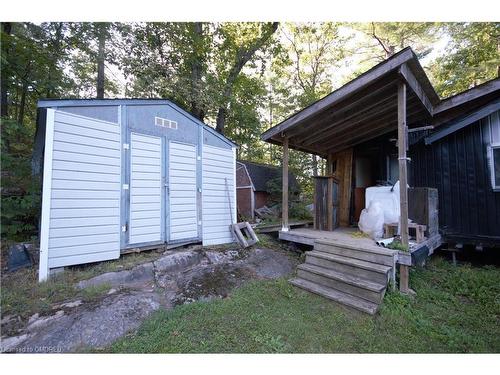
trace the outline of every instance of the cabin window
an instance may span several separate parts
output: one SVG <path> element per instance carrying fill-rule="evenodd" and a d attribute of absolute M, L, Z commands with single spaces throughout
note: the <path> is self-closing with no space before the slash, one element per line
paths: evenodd
<path fill-rule="evenodd" d="M 491 162 L 492 186 L 495 191 L 500 191 L 500 144 L 491 147 Z"/>

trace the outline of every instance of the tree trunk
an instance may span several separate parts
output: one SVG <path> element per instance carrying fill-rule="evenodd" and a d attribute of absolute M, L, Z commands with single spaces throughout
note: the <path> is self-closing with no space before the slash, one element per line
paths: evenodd
<path fill-rule="evenodd" d="M 246 47 L 243 46 L 238 49 L 235 62 L 230 70 L 224 86 L 222 97 L 222 105 L 219 107 L 217 115 L 216 129 L 219 133 L 224 134 L 226 117 L 234 83 L 239 74 L 244 66 L 254 55 L 269 39 L 277 30 L 279 22 L 265 24 L 266 29 L 260 38 L 256 39 L 250 46 Z"/>
<path fill-rule="evenodd" d="M 22 87 L 21 97 L 19 107 L 18 122 L 19 126 L 23 124 L 25 109 L 26 103 L 26 97 L 28 86 L 26 82 L 27 81 L 24 81 Z"/>
<path fill-rule="evenodd" d="M 2 79 L 0 80 L 1 84 L 0 90 L 1 92 L 1 117 L 8 116 L 8 92 L 7 94 L 8 89 L 7 80 L 4 74 L 6 72 L 2 72 Z M 11 35 L 12 24 L 9 22 L 2 22 L 2 32 L 6 37 Z M 2 54 L 5 62 L 8 58 L 8 48 L 5 46 L 9 44 L 2 43 Z"/>
<path fill-rule="evenodd" d="M 204 115 L 203 105 L 200 99 L 202 71 L 202 62 L 204 59 L 203 53 L 199 50 L 204 47 L 202 46 L 203 40 L 203 24 L 200 22 L 195 22 L 192 24 L 193 30 L 193 54 L 191 64 L 191 113 L 202 122 L 204 119 Z"/>
<path fill-rule="evenodd" d="M 51 47 L 52 51 L 49 64 L 47 80 L 48 84 L 46 90 L 46 98 L 51 98 L 55 94 L 53 89 L 54 85 L 52 83 L 53 77 L 55 76 L 55 72 L 57 65 L 57 61 L 61 58 L 60 53 L 61 55 L 61 43 L 63 36 L 63 23 L 61 22 L 56 25 L 55 39 L 51 43 Z"/>
<path fill-rule="evenodd" d="M 104 86 L 105 84 L 105 46 L 107 30 L 107 25 L 104 23 L 100 23 L 98 26 L 98 45 L 97 68 L 97 85 L 96 89 L 97 93 L 96 97 L 99 99 L 103 99 L 105 90 Z"/>

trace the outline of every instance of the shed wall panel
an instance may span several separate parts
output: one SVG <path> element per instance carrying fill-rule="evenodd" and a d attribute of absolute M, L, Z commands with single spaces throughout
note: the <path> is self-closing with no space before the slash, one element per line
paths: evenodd
<path fill-rule="evenodd" d="M 120 253 L 120 165 L 121 155 L 120 128 L 117 124 L 55 111 L 54 118 L 54 136 L 52 160 L 50 218 L 48 236 L 48 267 L 51 268 L 118 258 Z"/>
<path fill-rule="evenodd" d="M 203 150 L 202 162 L 203 168 L 202 176 L 203 184 L 202 202 L 203 214 L 203 245 L 213 245 L 233 242 L 233 235 L 229 227 L 235 219 L 236 208 L 235 185 L 235 156 L 233 150 L 204 145 Z M 220 162 L 228 167 L 220 168 Z"/>

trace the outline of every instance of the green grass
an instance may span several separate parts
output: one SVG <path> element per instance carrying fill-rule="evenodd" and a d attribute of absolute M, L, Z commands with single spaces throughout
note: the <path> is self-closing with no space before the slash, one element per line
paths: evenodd
<path fill-rule="evenodd" d="M 387 294 L 378 316 L 374 318 L 347 310 L 322 298 L 294 288 L 284 279 L 273 281 L 256 281 L 237 290 L 230 298 L 208 302 L 198 302 L 181 306 L 169 311 L 159 311 L 146 321 L 137 333 L 124 337 L 107 350 L 111 352 L 229 352 L 245 353 L 280 352 L 388 352 L 500 352 L 500 269 L 493 267 L 473 267 L 469 265 L 454 266 L 436 256 L 425 269 L 416 269 L 411 271 L 411 286 L 417 293 L 416 297 L 405 296 L 396 292 Z"/>
<path fill-rule="evenodd" d="M 91 287 L 81 290 L 74 287 L 75 283 L 102 273 L 129 269 L 138 264 L 153 260 L 161 256 L 161 253 L 155 251 L 127 254 L 116 260 L 75 267 L 68 267 L 60 274 L 56 275 L 46 282 L 38 283 L 38 271 L 34 268 L 22 269 L 12 273 L 2 273 L 1 298 L 1 310 L 2 316 L 11 315 L 17 315 L 25 319 L 36 313 L 45 314 L 51 313 L 53 305 L 67 300 L 80 299 L 86 302 L 97 300 L 109 291 L 110 285 L 102 285 L 98 287 Z"/>

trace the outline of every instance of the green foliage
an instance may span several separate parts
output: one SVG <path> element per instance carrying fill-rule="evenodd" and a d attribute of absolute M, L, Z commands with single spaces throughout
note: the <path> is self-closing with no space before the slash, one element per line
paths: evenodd
<path fill-rule="evenodd" d="M 497 77 L 500 70 L 500 52 L 499 48 L 500 32 L 500 23 L 453 23 L 442 25 L 450 40 L 446 49 L 446 54 L 436 59 L 431 66 L 431 75 L 437 91 L 443 98 L 460 92 L 486 81 Z"/>
<path fill-rule="evenodd" d="M 1 234 L 3 239 L 9 241 L 26 241 L 37 234 L 40 208 L 40 182 L 38 176 L 31 175 L 31 161 L 36 125 L 36 104 L 39 98 L 64 97 L 91 97 L 95 95 L 96 77 L 96 28 L 101 24 L 83 23 L 75 24 L 60 22 L 33 24 L 35 23 L 2 23 L 1 45 L 2 43 L 1 68 L 2 91 L 7 95 L 6 114 L 2 118 L 1 161 L 2 165 L 1 222 Z M 113 24 L 107 24 L 108 34 L 108 61 L 116 57 L 113 34 L 117 26 Z M 111 94 L 117 93 L 117 84 L 108 78 L 105 82 L 106 93 Z"/>
<path fill-rule="evenodd" d="M 289 209 L 289 214 L 290 218 L 304 220 L 312 220 L 312 213 L 306 207 L 306 203 L 300 202 L 302 201 L 299 201 L 295 202 L 291 202 Z"/>
<path fill-rule="evenodd" d="M 142 325 L 138 332 L 122 339 L 105 351 L 124 353 L 271 353 L 275 352 L 298 353 L 483 353 L 500 351 L 500 330 L 498 324 L 498 317 L 500 313 L 500 271 L 494 267 L 473 267 L 469 265 L 452 266 L 449 262 L 437 257 L 432 259 L 428 267 L 411 271 L 411 286 L 418 294 L 414 297 L 402 295 L 398 292 L 388 292 L 377 316 L 371 317 L 342 308 L 326 299 L 300 290 L 290 285 L 286 279 L 253 282 L 238 289 L 227 299 L 179 306 L 170 311 L 162 310 L 155 314 Z"/>
<path fill-rule="evenodd" d="M 408 247 L 404 245 L 403 244 L 400 240 L 393 240 L 392 242 L 387 245 L 387 248 L 395 250 L 408 251 Z"/>
<path fill-rule="evenodd" d="M 369 23 L 359 23 L 353 25 L 355 29 L 364 33 L 367 37 L 366 50 L 366 54 L 369 59 L 380 62 L 400 50 L 410 46 L 415 52 L 419 58 L 423 58 L 432 51 L 432 44 L 437 41 L 437 38 L 441 36 L 440 24 L 429 22 L 371 22 Z"/>
<path fill-rule="evenodd" d="M 39 181 L 31 176 L 31 166 L 30 162 L 32 138 L 32 129 L 11 120 L 2 120 L 1 158 L 2 170 L 1 221 L 1 235 L 4 240 L 17 241 L 30 240 L 37 232 L 40 203 Z"/>

